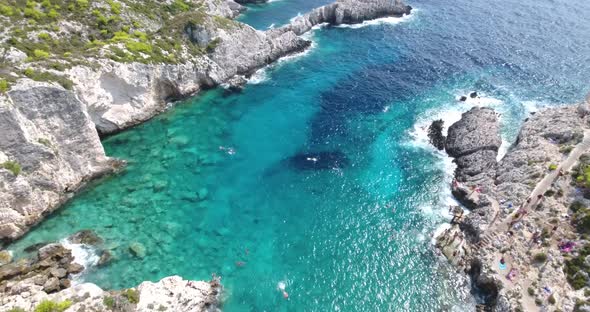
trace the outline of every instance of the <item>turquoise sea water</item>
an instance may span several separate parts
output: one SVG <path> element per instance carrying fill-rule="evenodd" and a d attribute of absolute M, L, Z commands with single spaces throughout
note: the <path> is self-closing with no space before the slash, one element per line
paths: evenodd
<path fill-rule="evenodd" d="M 590 6 L 586 1 L 497 1 L 492 4 L 461 0 L 448 4 L 428 0 L 411 2 L 418 11 L 401 22 L 379 23 L 358 28 L 322 28 L 312 32 L 313 50 L 264 69 L 242 93 L 229 95 L 216 89 L 180 103 L 172 110 L 140 126 L 103 140 L 108 155 L 128 160 L 130 165 L 120 174 L 97 182 L 11 247 L 17 251 L 33 243 L 61 239 L 78 230 L 91 228 L 104 238 L 116 257 L 110 266 L 88 272 L 82 279 L 109 288 L 122 288 L 176 274 L 188 279 L 210 279 L 212 272 L 223 277 L 225 311 L 468 311 L 474 309 L 468 286 L 433 250 L 430 240 L 433 232 L 447 220 L 448 185 L 452 168 L 447 159 L 426 144 L 424 127 L 434 118 L 445 118 L 447 125 L 474 104 L 491 105 L 502 113 L 503 135 L 507 141 L 513 140 L 520 123 L 530 111 L 546 105 L 566 104 L 581 100 L 590 87 L 590 25 L 587 14 Z M 323 3 L 308 0 L 282 1 L 254 7 L 240 19 L 260 29 L 284 23 L 291 17 Z M 346 158 L 337 168 L 307 169 L 289 159 L 297 154 L 333 152 Z M 136 241 L 144 245 L 148 253 L 142 260 L 131 256 L 127 247 Z M 471 90 L 479 90 L 483 99 L 459 104 L 455 98 Z M 284 282 L 290 299 L 286 301 L 277 289 L 278 282 Z"/>

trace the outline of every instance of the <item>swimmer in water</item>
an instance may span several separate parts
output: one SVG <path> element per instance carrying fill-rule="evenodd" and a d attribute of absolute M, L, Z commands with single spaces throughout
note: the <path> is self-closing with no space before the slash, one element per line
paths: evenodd
<path fill-rule="evenodd" d="M 285 289 L 286 289 L 286 284 L 282 281 L 281 280 L 278 284 L 277 288 L 281 291 L 284 299 L 288 299 L 289 298 L 289 294 L 287 293 Z"/>

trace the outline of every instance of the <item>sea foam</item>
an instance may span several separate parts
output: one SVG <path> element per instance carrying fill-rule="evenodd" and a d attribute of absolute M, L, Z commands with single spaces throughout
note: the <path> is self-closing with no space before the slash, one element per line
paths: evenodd
<path fill-rule="evenodd" d="M 84 244 L 77 244 L 71 243 L 68 239 L 64 239 L 59 242 L 65 247 L 65 248 L 71 250 L 72 254 L 74 258 L 74 262 L 84 266 L 85 270 L 86 270 L 97 265 L 100 258 L 98 254 L 96 249 L 91 246 Z M 83 272 L 79 274 L 73 275 L 72 282 L 77 283 L 81 282 L 81 276 Z"/>
<path fill-rule="evenodd" d="M 365 21 L 361 23 L 353 24 L 343 24 L 334 26 L 340 28 L 347 28 L 356 29 L 376 25 L 384 25 L 382 24 L 394 25 L 411 20 L 415 15 L 416 10 L 413 10 L 413 13 L 408 15 L 405 14 L 401 17 L 386 17 Z"/>

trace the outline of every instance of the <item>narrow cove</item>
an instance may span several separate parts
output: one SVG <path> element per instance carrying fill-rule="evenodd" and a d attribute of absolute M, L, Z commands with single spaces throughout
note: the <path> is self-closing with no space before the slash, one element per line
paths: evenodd
<path fill-rule="evenodd" d="M 427 42 L 418 49 L 417 38 L 434 34 L 437 4 L 422 2 L 415 17 L 399 24 L 379 24 L 355 29 L 326 27 L 313 32 L 314 48 L 306 54 L 275 65 L 256 75 L 262 82 L 248 85 L 241 94 L 225 95 L 223 90 L 213 90 L 180 103 L 172 110 L 140 126 L 104 140 L 106 154 L 130 161 L 124 172 L 90 187 L 12 247 L 17 251 L 35 242 L 62 239 L 77 230 L 91 228 L 104 238 L 116 259 L 108 266 L 88 272 L 82 279 L 109 288 L 131 287 L 144 280 L 155 280 L 175 273 L 189 279 L 209 279 L 213 273 L 221 276 L 225 291 L 224 311 L 367 311 L 435 311 L 448 309 L 469 310 L 472 305 L 468 284 L 435 254 L 429 237 L 444 222 L 450 173 L 447 160 L 426 145 L 421 128 L 436 117 L 456 120 L 456 114 L 474 103 L 456 104 L 455 96 L 476 88 L 485 95 L 480 104 L 493 106 L 504 114 L 504 137 L 511 141 L 529 108 L 522 103 L 553 101 L 564 103 L 578 96 L 570 65 L 553 75 L 563 78 L 561 84 L 540 92 L 543 81 L 534 81 L 526 88 L 505 90 L 504 85 L 526 85 L 531 77 L 543 76 L 549 70 L 540 65 L 526 70 L 501 67 L 503 60 L 484 53 L 470 61 L 445 39 L 439 39 L 451 53 L 436 59 Z M 335 169 L 303 170 L 288 160 L 300 153 L 337 152 L 346 156 L 346 165 Z M 143 259 L 132 255 L 128 249 L 132 243 L 140 243 L 147 253 Z M 277 289 L 278 282 L 284 282 L 291 298 L 286 302 Z M 259 21 L 261 29 L 273 23 L 272 10 Z M 446 25 L 448 34 L 456 35 L 461 31 Z M 540 56 L 542 60 L 554 59 L 550 51 Z M 558 45 L 557 37 L 547 43 Z"/>

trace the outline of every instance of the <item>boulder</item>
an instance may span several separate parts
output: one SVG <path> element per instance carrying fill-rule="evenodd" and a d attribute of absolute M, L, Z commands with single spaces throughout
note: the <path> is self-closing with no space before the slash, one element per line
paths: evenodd
<path fill-rule="evenodd" d="M 463 114 L 461 120 L 450 126 L 446 143 L 446 150 L 449 155 L 456 158 L 463 156 L 482 150 L 489 150 L 497 152 L 502 142 L 499 131 L 499 122 L 496 114 L 493 109 L 485 107 L 475 107 Z"/>
<path fill-rule="evenodd" d="M 81 272 L 85 269 L 84 266 L 74 262 L 71 262 L 67 267 L 67 273 L 73 274 L 77 274 Z"/>
<path fill-rule="evenodd" d="M 472 92 L 469 94 L 470 98 L 476 98 L 478 97 L 478 93 L 476 92 Z"/>
<path fill-rule="evenodd" d="M 207 189 L 208 188 L 200 188 L 198 192 L 198 196 L 200 200 L 205 200 L 207 197 L 209 193 Z"/>
<path fill-rule="evenodd" d="M 67 255 L 71 255 L 71 251 L 67 249 L 62 245 L 57 243 L 52 243 L 54 244 L 49 244 L 39 249 L 38 254 L 39 259 L 41 260 L 53 257 L 63 258 Z"/>
<path fill-rule="evenodd" d="M 43 286 L 43 290 L 47 293 L 50 293 L 55 292 L 60 290 L 60 282 L 58 278 L 56 277 L 50 277 L 45 283 Z"/>
<path fill-rule="evenodd" d="M 49 271 L 51 276 L 58 278 L 62 278 L 66 276 L 68 271 L 62 268 L 51 268 Z"/>
<path fill-rule="evenodd" d="M 459 99 L 459 101 L 465 102 L 466 100 L 467 102 L 467 97 L 465 96 L 461 96 Z"/>
<path fill-rule="evenodd" d="M 77 232 L 69 237 L 68 236 L 68 240 L 70 243 L 77 244 L 84 244 L 88 245 L 95 246 L 99 245 L 103 243 L 103 239 L 98 236 L 94 231 L 90 230 L 82 230 L 78 232 Z"/>
<path fill-rule="evenodd" d="M 2 250 L 1 252 L 0 250 L 0 266 L 11 263 L 13 258 L 12 255 L 12 253 L 6 250 Z"/>
<path fill-rule="evenodd" d="M 432 122 L 428 129 L 428 134 L 429 140 L 432 145 L 439 150 L 444 150 L 445 146 L 445 143 L 446 139 L 442 132 L 443 130 L 444 125 L 444 121 L 441 119 Z"/>
<path fill-rule="evenodd" d="M 35 285 L 42 286 L 47 282 L 48 278 L 48 276 L 43 274 L 39 274 L 33 278 L 33 282 Z"/>
<path fill-rule="evenodd" d="M 112 259 L 112 255 L 110 251 L 108 250 L 104 250 L 101 255 L 98 261 L 97 266 L 99 266 L 99 267 L 107 265 Z"/>
<path fill-rule="evenodd" d="M 129 246 L 129 250 L 132 255 L 138 258 L 144 258 L 146 255 L 146 251 L 144 245 L 138 242 L 132 242 Z"/>

